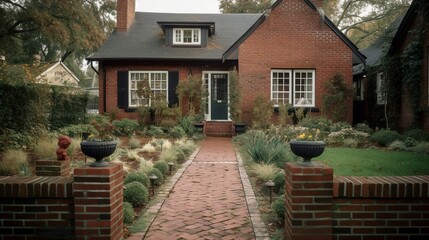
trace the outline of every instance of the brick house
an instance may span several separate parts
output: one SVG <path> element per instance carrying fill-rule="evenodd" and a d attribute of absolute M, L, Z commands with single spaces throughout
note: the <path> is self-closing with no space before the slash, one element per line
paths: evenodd
<path fill-rule="evenodd" d="M 428 132 L 429 132 L 429 56 L 429 17 L 428 19 L 429 4 L 423 0 L 414 0 L 405 15 L 399 18 L 391 24 L 383 36 L 362 52 L 368 57 L 366 63 L 366 68 L 362 64 L 354 66 L 355 102 L 359 102 L 364 106 L 361 108 L 355 107 L 355 112 L 354 117 L 359 116 L 364 116 L 359 119 L 355 118 L 354 121 L 359 122 L 367 122 L 372 126 L 381 128 L 385 128 L 386 124 L 384 114 L 384 105 L 387 104 L 387 108 L 390 113 L 389 122 L 389 128 L 393 128 L 401 131 L 405 131 L 414 128 L 419 127 Z M 415 70 L 418 74 L 412 76 L 411 89 L 407 89 L 405 73 L 410 71 L 410 62 L 415 60 L 419 68 Z M 387 70 L 382 63 L 386 58 L 390 61 L 396 61 L 396 65 L 392 65 L 393 69 Z M 407 58 L 404 52 L 410 50 L 410 45 L 414 45 L 418 46 L 412 54 L 412 59 Z M 396 89 L 386 89 L 385 81 L 388 80 L 393 82 Z M 412 98 L 410 94 L 415 95 L 414 106 Z"/>
<path fill-rule="evenodd" d="M 429 132 L 429 54 L 429 3 L 425 0 L 414 0 L 401 23 L 397 32 L 392 41 L 388 54 L 389 56 L 400 57 L 404 60 L 401 64 L 402 72 L 402 84 L 401 101 L 398 120 L 397 118 L 397 128 L 402 131 L 419 126 L 427 132 Z M 418 48 L 412 58 L 418 57 L 419 68 L 415 71 L 420 71 L 418 75 L 412 75 L 418 77 L 412 85 L 412 89 L 407 89 L 406 83 L 406 73 L 411 67 L 409 63 L 410 59 L 405 57 L 404 51 L 410 50 L 411 44 L 417 44 Z M 401 79 L 396 79 L 399 83 Z M 395 77 L 398 78 L 397 74 Z"/>
<path fill-rule="evenodd" d="M 241 108 L 243 121 L 250 124 L 252 120 L 253 100 L 258 94 L 275 103 L 290 103 L 295 107 L 305 107 L 317 112 L 321 111 L 323 83 L 339 72 L 345 77 L 347 84 L 352 85 L 352 65 L 364 62 L 365 58 L 356 47 L 323 13 L 321 0 L 276 0 L 270 10 L 261 14 L 176 14 L 135 12 L 135 4 L 133 0 L 118 0 L 117 27 L 99 51 L 86 59 L 99 62 L 100 96 L 99 113 L 115 111 L 118 117 L 136 118 L 135 108 L 138 100 L 135 91 L 137 81 L 149 79 L 154 93 L 161 92 L 166 94 L 170 106 L 177 103 L 175 89 L 178 82 L 187 79 L 189 74 L 201 76 L 208 89 L 209 97 L 206 119 L 207 123 L 218 121 L 230 123 L 228 111 L 228 80 L 229 72 L 235 65 L 238 70 L 242 95 Z M 348 121 L 352 122 L 352 98 L 349 102 L 343 103 L 349 105 Z M 277 118 L 274 114 L 273 121 Z"/>

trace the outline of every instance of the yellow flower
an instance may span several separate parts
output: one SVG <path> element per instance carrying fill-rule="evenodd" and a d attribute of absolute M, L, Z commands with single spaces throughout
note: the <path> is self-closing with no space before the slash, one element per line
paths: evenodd
<path fill-rule="evenodd" d="M 298 138 L 299 139 L 305 139 L 306 135 L 305 137 L 305 133 L 303 133 L 299 135 Z"/>

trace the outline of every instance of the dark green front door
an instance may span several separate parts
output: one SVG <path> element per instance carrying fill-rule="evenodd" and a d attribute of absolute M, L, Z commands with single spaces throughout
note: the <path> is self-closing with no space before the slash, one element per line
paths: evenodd
<path fill-rule="evenodd" d="M 211 120 L 228 120 L 228 74 L 213 73 L 211 76 Z"/>

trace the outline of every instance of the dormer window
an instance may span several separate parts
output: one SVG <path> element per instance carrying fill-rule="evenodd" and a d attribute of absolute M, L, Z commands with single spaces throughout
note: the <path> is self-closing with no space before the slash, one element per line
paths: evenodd
<path fill-rule="evenodd" d="M 182 45 L 200 45 L 201 43 L 201 30 L 198 28 L 173 28 L 174 37 L 173 40 L 173 44 Z"/>

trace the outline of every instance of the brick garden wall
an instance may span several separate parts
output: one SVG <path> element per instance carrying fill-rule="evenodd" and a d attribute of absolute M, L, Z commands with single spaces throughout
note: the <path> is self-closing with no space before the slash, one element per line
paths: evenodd
<path fill-rule="evenodd" d="M 0 240 L 11 239 L 15 240 L 44 239 L 106 239 L 112 240 L 121 239 L 123 235 L 123 173 L 121 164 L 112 164 L 108 167 L 100 168 L 83 167 L 74 169 L 74 176 L 60 176 L 0 177 Z M 43 159 L 43 166 L 54 165 Z M 49 168 L 44 167 L 44 173 Z M 55 171 L 61 171 L 60 167 Z"/>
<path fill-rule="evenodd" d="M 331 239 L 340 240 L 409 240 L 429 239 L 429 176 L 393 177 L 334 177 L 332 168 L 322 165 L 311 167 L 305 167 L 295 164 L 286 164 L 285 222 L 285 239 L 292 240 L 298 239 L 315 240 Z"/>

